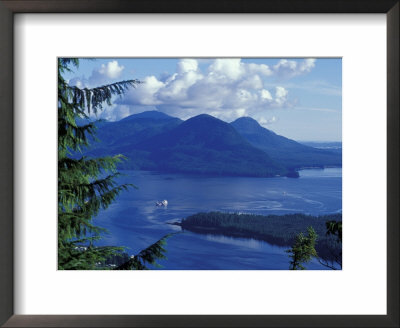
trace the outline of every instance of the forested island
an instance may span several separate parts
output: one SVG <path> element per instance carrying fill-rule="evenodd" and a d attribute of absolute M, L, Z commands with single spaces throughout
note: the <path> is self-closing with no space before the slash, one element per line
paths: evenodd
<path fill-rule="evenodd" d="M 264 215 L 212 212 L 207 213 L 198 213 L 183 219 L 181 222 L 175 222 L 174 224 L 181 226 L 182 230 L 186 230 L 198 233 L 209 234 L 222 234 L 228 236 L 236 237 L 251 238 L 265 241 L 271 244 L 281 246 L 292 246 L 298 234 L 307 231 L 307 227 L 312 227 L 318 235 L 317 243 L 315 248 L 321 258 L 327 260 L 332 260 L 333 254 L 338 254 L 341 250 L 341 244 L 337 243 L 334 236 L 327 234 L 326 223 L 331 221 L 342 222 L 342 214 L 340 213 L 321 216 L 312 216 L 299 213 L 293 214 L 262 216 Z"/>

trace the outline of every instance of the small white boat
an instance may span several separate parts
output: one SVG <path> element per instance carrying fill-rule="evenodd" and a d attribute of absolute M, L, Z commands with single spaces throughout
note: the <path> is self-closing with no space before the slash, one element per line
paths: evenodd
<path fill-rule="evenodd" d="M 164 201 L 158 201 L 156 202 L 156 206 L 161 206 L 166 207 L 168 205 L 168 201 L 166 200 L 162 200 Z"/>

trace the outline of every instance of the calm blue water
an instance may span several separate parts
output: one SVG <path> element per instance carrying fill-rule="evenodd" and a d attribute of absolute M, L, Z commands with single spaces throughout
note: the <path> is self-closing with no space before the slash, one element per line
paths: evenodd
<path fill-rule="evenodd" d="M 339 167 L 328 169 L 311 169 L 301 171 L 299 179 L 281 178 L 211 177 L 204 177 L 175 174 L 157 174 L 153 172 L 135 171 L 122 171 L 125 175 L 120 182 L 135 184 L 139 189 L 132 189 L 121 194 L 113 204 L 95 218 L 95 223 L 108 229 L 111 233 L 103 238 L 103 244 L 129 247 L 128 253 L 135 254 L 158 240 L 166 234 L 175 231 L 180 231 L 180 227 L 167 224 L 198 212 L 218 211 L 265 214 L 305 213 L 316 215 L 342 212 L 342 171 Z M 257 269 L 272 270 L 288 269 L 289 259 L 285 251 L 288 247 L 274 246 L 262 241 L 250 239 L 198 234 L 185 231 L 170 238 L 166 247 L 168 259 L 159 261 L 164 269 L 194 270 L 203 269 L 228 269 L 251 270 Z M 155 201 L 167 199 L 169 203 L 167 208 L 155 207 Z M 325 269 L 317 263 L 310 263 L 308 269 Z"/>

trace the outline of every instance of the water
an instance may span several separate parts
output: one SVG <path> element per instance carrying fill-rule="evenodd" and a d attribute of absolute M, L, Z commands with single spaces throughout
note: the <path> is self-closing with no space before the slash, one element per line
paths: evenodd
<path fill-rule="evenodd" d="M 301 171 L 299 179 L 281 178 L 213 177 L 204 177 L 174 174 L 157 174 L 153 172 L 135 171 L 122 171 L 125 175 L 120 182 L 135 184 L 139 189 L 132 189 L 121 194 L 117 199 L 106 211 L 102 211 L 95 219 L 95 224 L 106 228 L 111 232 L 103 239 L 102 244 L 129 247 L 128 254 L 136 254 L 168 233 L 181 230 L 179 226 L 167 224 L 199 212 L 220 211 L 261 214 L 265 215 L 272 214 L 301 213 L 319 215 L 342 212 L 342 172 L 340 168 L 330 168 L 328 169 L 310 169 Z M 278 247 L 265 242 L 252 239 L 199 234 L 186 231 L 169 238 L 166 246 L 168 259 L 159 261 L 163 269 L 195 270 L 204 269 L 275 270 L 288 269 L 289 259 L 285 251 L 288 247 Z M 155 201 L 167 199 L 169 203 L 167 207 L 155 207 Z M 314 261 L 308 265 L 308 269 L 325 269 Z"/>

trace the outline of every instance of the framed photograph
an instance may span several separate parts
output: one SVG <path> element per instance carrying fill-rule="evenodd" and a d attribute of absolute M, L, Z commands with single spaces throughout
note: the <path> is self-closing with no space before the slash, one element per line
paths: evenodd
<path fill-rule="evenodd" d="M 117 270 L 140 269 L 181 270 L 342 270 L 342 189 L 341 104 L 342 58 L 336 58 L 158 58 L 59 58 L 58 59 L 60 85 L 58 123 L 59 149 L 58 270 Z M 87 91 L 106 95 L 105 99 L 90 98 L 91 104 L 85 104 L 85 112 L 81 114 L 78 102 L 66 100 L 64 94 L 70 91 L 75 97 Z M 82 140 L 69 141 L 70 128 L 77 136 L 81 130 Z M 74 113 L 71 128 L 68 117 L 70 110 Z M 81 192 L 76 192 L 85 181 L 90 181 Z M 93 163 L 100 171 L 88 172 Z M 79 200 L 74 198 L 82 194 L 82 202 L 78 209 Z M 78 226 L 73 225 L 78 218 L 82 220 Z M 127 249 L 112 248 L 123 244 Z M 133 70 L 138 79 L 131 79 Z M 69 202 L 75 205 L 68 211 Z"/>
<path fill-rule="evenodd" d="M 338 5 L 337 1 L 309 2 L 290 0 L 282 2 L 245 2 L 186 4 L 182 2 L 93 1 L 87 4 L 68 1 L 1 1 L 1 57 L 4 69 L 1 79 L 2 125 L 1 192 L 1 325 L 8 326 L 207 326 L 248 326 L 285 327 L 316 326 L 399 327 L 398 281 L 399 111 L 398 81 L 399 1 L 353 1 Z"/>

